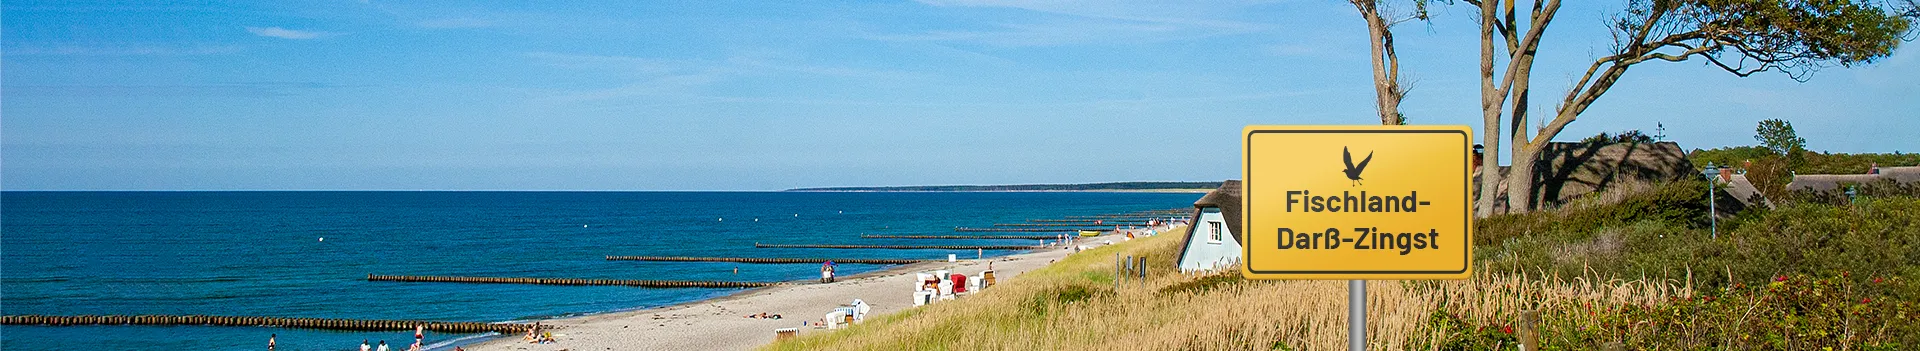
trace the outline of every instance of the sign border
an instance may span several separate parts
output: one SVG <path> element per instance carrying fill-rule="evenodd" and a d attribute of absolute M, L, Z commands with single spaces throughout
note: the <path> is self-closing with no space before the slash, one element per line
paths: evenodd
<path fill-rule="evenodd" d="M 1341 129 L 1336 127 L 1308 127 L 1297 129 L 1260 129 L 1265 128 L 1288 128 L 1293 126 L 1248 126 L 1243 139 L 1242 185 L 1244 194 L 1251 195 L 1254 184 L 1251 163 L 1254 158 L 1251 140 L 1255 134 L 1269 133 L 1286 134 L 1359 133 L 1374 134 L 1378 133 L 1393 134 L 1458 134 L 1462 136 L 1462 153 L 1472 148 L 1472 137 L 1469 131 L 1451 128 L 1441 129 L 1389 129 L 1380 127 L 1403 127 L 1399 126 L 1374 126 L 1370 128 Z M 1354 271 L 1310 270 L 1256 270 L 1252 264 L 1252 245 L 1243 242 L 1243 270 L 1248 273 L 1263 275 L 1380 275 L 1413 276 L 1455 276 L 1471 272 L 1473 215 L 1470 204 L 1465 214 L 1465 237 L 1461 268 L 1457 270 L 1408 270 L 1398 271 L 1376 270 Z M 1249 239 L 1253 235 L 1251 225 L 1254 212 L 1247 196 L 1242 195 L 1242 228 L 1250 232 L 1245 234 Z M 1469 200 L 1473 197 L 1471 165 L 1467 164 L 1465 172 L 1466 183 L 1462 185 Z M 1465 161 L 1471 163 L 1471 154 Z M 1426 126 L 1404 126 L 1417 128 Z"/>

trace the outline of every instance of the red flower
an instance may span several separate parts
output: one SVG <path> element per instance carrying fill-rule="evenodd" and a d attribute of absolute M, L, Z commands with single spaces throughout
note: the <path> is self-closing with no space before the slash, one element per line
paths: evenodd
<path fill-rule="evenodd" d="M 1882 283 L 1884 279 L 1877 277 L 1876 276 L 1873 280 L 1874 283 Z"/>
<path fill-rule="evenodd" d="M 1775 281 L 1782 282 L 1786 281 L 1788 279 L 1787 276 L 1783 276 L 1785 275 L 1781 276 L 1777 276 L 1775 279 Z"/>
<path fill-rule="evenodd" d="M 1514 329 L 1510 326 L 1503 326 L 1501 329 L 1502 332 L 1508 334 L 1512 334 Z"/>
<path fill-rule="evenodd" d="M 1869 303 L 1871 302 L 1871 298 L 1862 298 L 1864 299 L 1860 302 L 1863 304 Z"/>

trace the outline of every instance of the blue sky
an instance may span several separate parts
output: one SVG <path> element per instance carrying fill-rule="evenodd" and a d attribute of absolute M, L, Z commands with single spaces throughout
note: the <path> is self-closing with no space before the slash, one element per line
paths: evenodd
<path fill-rule="evenodd" d="M 1374 121 L 1364 26 L 1349 4 L 1332 1 L 1237 1 L 1166 5 L 1162 3 L 947 0 L 915 2 L 455 2 L 374 0 L 169 3 L 50 1 L 8 1 L 0 5 L 0 189 L 239 189 L 766 190 L 811 186 L 1100 182 L 1136 180 L 1218 180 L 1238 177 L 1237 134 L 1247 124 L 1367 124 Z M 1751 144 L 1755 122 L 1776 117 L 1793 122 L 1812 149 L 1839 152 L 1920 152 L 1920 51 L 1907 44 L 1896 55 L 1869 67 L 1824 69 L 1804 84 L 1775 73 L 1740 79 L 1697 62 L 1647 64 L 1635 68 L 1560 138 L 1665 125 L 1665 134 L 1688 149 Z M 1475 27 L 1465 7 L 1440 9 L 1434 22 L 1402 25 L 1398 40 L 1412 92 L 1402 108 L 1415 124 L 1479 124 Z M 1609 5 L 1582 1 L 1563 10 L 1545 43 L 1535 73 L 1536 95 L 1557 96 L 1608 44 L 1602 24 Z"/>

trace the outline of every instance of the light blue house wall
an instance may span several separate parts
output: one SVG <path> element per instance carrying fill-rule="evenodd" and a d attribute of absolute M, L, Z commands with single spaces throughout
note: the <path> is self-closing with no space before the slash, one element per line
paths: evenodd
<path fill-rule="evenodd" d="M 1205 208 L 1188 229 L 1185 246 L 1179 259 L 1179 268 L 1182 272 L 1213 271 L 1224 269 L 1240 261 L 1242 249 L 1225 220 L 1217 208 Z"/>

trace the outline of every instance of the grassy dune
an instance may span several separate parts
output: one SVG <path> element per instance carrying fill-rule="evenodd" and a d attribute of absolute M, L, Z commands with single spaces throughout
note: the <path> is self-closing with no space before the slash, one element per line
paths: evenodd
<path fill-rule="evenodd" d="M 1345 347 L 1345 281 L 1246 281 L 1232 274 L 1201 276 L 1182 275 L 1168 268 L 1179 251 L 1180 235 L 1161 235 L 1075 254 L 1051 266 L 1028 273 L 970 297 L 877 318 L 840 332 L 815 334 L 766 347 L 775 350 L 822 349 L 907 350 L 954 349 L 1166 350 L 1221 349 L 1339 349 Z M 1617 281 L 1530 279 L 1522 275 L 1480 274 L 1481 279 L 1447 282 L 1375 281 L 1370 284 L 1370 337 L 1375 349 L 1424 349 L 1439 346 L 1463 333 L 1488 331 L 1445 330 L 1451 325 L 1499 325 L 1514 318 L 1518 311 L 1547 303 L 1646 304 L 1692 294 L 1686 286 L 1677 284 Z M 1147 256 L 1151 269 L 1145 281 L 1132 280 L 1115 287 L 1112 262 L 1115 255 Z M 1435 317 L 1443 315 L 1463 323 L 1435 323 Z"/>
<path fill-rule="evenodd" d="M 1784 349 L 1903 350 L 1920 346 L 1920 269 L 1920 199 L 1909 194 L 1861 199 L 1850 203 L 1788 203 L 1775 210 L 1755 209 L 1720 223 L 1719 238 L 1709 240 L 1701 201 L 1705 184 L 1694 180 L 1594 197 L 1558 210 L 1496 217 L 1477 222 L 1475 277 L 1460 281 L 1370 281 L 1369 334 L 1373 350 L 1515 350 L 1520 311 L 1538 311 L 1541 349 L 1586 350 L 1617 344 L 1629 349 Z M 1247 281 L 1234 272 L 1198 277 L 1172 271 L 1182 237 L 1175 234 L 1130 241 L 1079 253 L 966 298 L 872 319 L 852 328 L 768 345 L 766 349 L 897 350 L 985 349 L 1140 350 L 1344 349 L 1346 292 L 1344 281 Z M 1151 270 L 1146 280 L 1114 285 L 1113 256 L 1147 256 Z"/>

